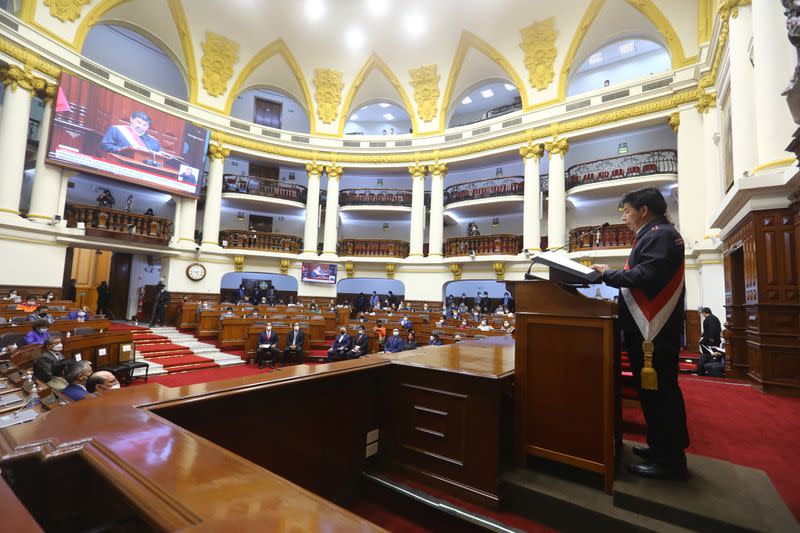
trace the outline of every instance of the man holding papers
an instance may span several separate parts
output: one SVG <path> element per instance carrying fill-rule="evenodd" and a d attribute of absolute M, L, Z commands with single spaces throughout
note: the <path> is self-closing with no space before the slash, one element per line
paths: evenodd
<path fill-rule="evenodd" d="M 684 243 L 679 233 L 666 217 L 666 202 L 657 188 L 643 188 L 626 194 L 622 199 L 623 221 L 635 234 L 634 245 L 623 270 L 612 270 L 606 265 L 592 265 L 592 269 L 602 274 L 600 280 L 610 287 L 620 287 L 619 316 L 624 337 L 624 348 L 627 352 L 638 384 L 641 405 L 648 427 L 647 441 L 649 447 L 634 447 L 634 453 L 646 461 L 642 464 L 628 466 L 631 472 L 641 476 L 662 479 L 685 479 L 687 475 L 685 449 L 689 444 L 684 400 L 678 384 L 678 356 L 684 317 Z"/>

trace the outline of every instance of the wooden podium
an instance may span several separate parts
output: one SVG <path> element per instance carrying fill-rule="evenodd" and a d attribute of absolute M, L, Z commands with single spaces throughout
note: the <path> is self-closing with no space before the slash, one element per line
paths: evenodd
<path fill-rule="evenodd" d="M 617 437 L 621 413 L 618 391 L 619 359 L 619 336 L 615 323 L 617 303 L 587 298 L 568 285 L 542 279 L 528 281 L 506 282 L 516 303 L 515 394 L 515 462 L 524 468 L 529 455 L 563 463 L 604 475 L 606 493 L 611 491 L 613 486 Z"/>

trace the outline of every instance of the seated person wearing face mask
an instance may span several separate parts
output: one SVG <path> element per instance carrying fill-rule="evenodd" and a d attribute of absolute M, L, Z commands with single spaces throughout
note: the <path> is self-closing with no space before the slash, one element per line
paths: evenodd
<path fill-rule="evenodd" d="M 60 392 L 64 390 L 68 385 L 68 383 L 64 377 L 65 372 L 69 365 L 74 361 L 70 359 L 62 359 L 53 363 L 50 369 L 52 377 L 47 383 L 47 386 L 51 389 Z"/>
<path fill-rule="evenodd" d="M 444 344 L 440 338 L 440 333 L 438 332 L 433 332 L 430 336 L 428 345 L 431 346 L 439 346 Z"/>
<path fill-rule="evenodd" d="M 494 329 L 491 325 L 488 324 L 486 320 L 482 320 L 477 328 L 481 331 L 490 331 Z"/>
<path fill-rule="evenodd" d="M 65 378 L 69 385 L 62 391 L 64 395 L 74 401 L 78 401 L 84 399 L 88 393 L 86 386 L 87 379 L 92 375 L 92 370 L 91 363 L 85 360 L 73 361 L 68 366 L 64 374 Z"/>
<path fill-rule="evenodd" d="M 385 353 L 396 353 L 402 351 L 405 344 L 403 340 L 399 335 L 399 330 L 395 327 L 392 332 L 392 336 L 387 338 L 384 343 L 384 349 Z"/>
<path fill-rule="evenodd" d="M 342 327 L 339 331 L 339 333 L 335 338 L 331 348 L 328 351 L 328 362 L 345 358 L 346 354 L 350 348 L 350 336 L 346 333 L 346 328 Z"/>
<path fill-rule="evenodd" d="M 227 318 L 235 317 L 234 316 L 234 315 L 232 307 L 227 307 L 225 313 L 223 313 L 222 317 Z"/>
<path fill-rule="evenodd" d="M 41 355 L 33 362 L 33 369 L 35 378 L 46 383 L 50 381 L 53 377 L 51 368 L 54 363 L 65 359 L 62 353 L 63 345 L 60 338 L 56 337 L 51 337 L 45 341 Z"/>
<path fill-rule="evenodd" d="M 287 336 L 287 345 L 283 352 L 283 357 L 281 361 L 281 366 L 283 366 L 287 359 L 292 356 L 297 364 L 303 363 L 304 332 L 300 328 L 299 323 L 294 323 L 292 331 Z"/>
<path fill-rule="evenodd" d="M 415 340 L 415 336 L 413 331 L 409 331 L 407 334 L 407 337 L 403 345 L 403 351 L 412 350 L 416 349 L 418 346 Z"/>
<path fill-rule="evenodd" d="M 90 314 L 88 306 L 84 306 L 78 310 L 71 311 L 67 314 L 66 319 L 72 320 L 76 320 L 82 322 L 90 318 Z"/>
<path fill-rule="evenodd" d="M 52 323 L 56 320 L 49 314 L 49 309 L 47 305 L 40 305 L 33 314 L 29 315 L 27 319 L 30 323 L 39 319 L 45 319 L 48 323 Z"/>
<path fill-rule="evenodd" d="M 23 339 L 23 345 L 38 344 L 44 344 L 50 336 L 48 330 L 49 322 L 45 319 L 37 319 L 31 326 L 31 330 L 26 333 Z"/>
<path fill-rule="evenodd" d="M 270 361 L 270 367 L 275 369 L 275 362 L 279 355 L 278 347 L 278 334 L 272 330 L 272 324 L 267 322 L 265 332 L 259 333 L 258 340 L 257 358 L 258 360 L 259 368 L 264 369 L 267 357 Z"/>
<path fill-rule="evenodd" d="M 354 340 L 352 349 L 347 352 L 346 357 L 349 359 L 353 359 L 358 358 L 367 354 L 369 349 L 369 338 L 365 331 L 364 325 L 360 325 L 358 328 L 358 333 Z"/>
<path fill-rule="evenodd" d="M 454 341 L 455 343 L 459 343 L 462 341 L 462 337 L 460 334 L 456 334 L 454 337 Z"/>
<path fill-rule="evenodd" d="M 86 390 L 90 393 L 100 392 L 109 390 L 118 389 L 120 388 L 120 383 L 114 374 L 108 371 L 96 371 L 86 380 Z"/>
<path fill-rule="evenodd" d="M 502 329 L 508 334 L 513 334 L 515 331 L 515 327 L 511 325 L 509 321 L 508 320 L 504 320 Z"/>

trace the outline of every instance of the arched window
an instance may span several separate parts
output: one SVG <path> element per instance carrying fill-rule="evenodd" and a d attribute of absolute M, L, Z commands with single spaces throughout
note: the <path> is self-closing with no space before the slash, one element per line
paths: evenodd
<path fill-rule="evenodd" d="M 307 111 L 292 95 L 279 89 L 271 87 L 256 87 L 247 89 L 239 93 L 233 103 L 230 113 L 232 117 L 269 127 L 300 133 L 309 133 L 311 128 Z"/>
<path fill-rule="evenodd" d="M 411 133 L 412 126 L 410 117 L 404 107 L 388 100 L 373 101 L 354 108 L 348 117 L 345 126 L 345 135 L 395 135 Z"/>
<path fill-rule="evenodd" d="M 491 80 L 484 80 L 466 89 L 450 102 L 448 109 L 448 127 L 455 127 L 470 124 L 522 109 L 518 88 L 508 80 L 500 79 Z"/>
<path fill-rule="evenodd" d="M 572 75 L 570 79 L 567 92 L 568 96 L 587 92 L 654 74 L 671 70 L 671 60 L 668 50 L 661 44 L 650 40 L 631 38 L 615 41 L 600 48 L 589 54 Z"/>
<path fill-rule="evenodd" d="M 114 24 L 99 24 L 90 28 L 80 53 L 86 58 L 146 86 L 181 100 L 188 100 L 188 94 L 186 77 L 177 60 L 165 45 L 158 43 L 155 39 L 144 35 L 138 31 L 125 26 Z"/>

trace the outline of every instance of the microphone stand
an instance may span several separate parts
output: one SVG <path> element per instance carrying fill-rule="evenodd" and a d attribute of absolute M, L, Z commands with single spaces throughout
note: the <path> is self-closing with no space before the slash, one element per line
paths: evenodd
<path fill-rule="evenodd" d="M 592 229 L 583 231 L 577 235 L 575 240 L 579 240 L 586 235 L 590 234 L 605 228 L 611 224 L 608 222 L 604 222 L 604 223 Z M 525 281 L 526 280 L 536 279 L 536 276 L 530 273 L 536 257 L 535 254 L 531 260 L 531 263 L 524 277 Z M 572 242 L 572 238 L 568 238 L 565 244 L 551 251 L 553 252 L 557 252 L 566 248 L 570 246 Z"/>

